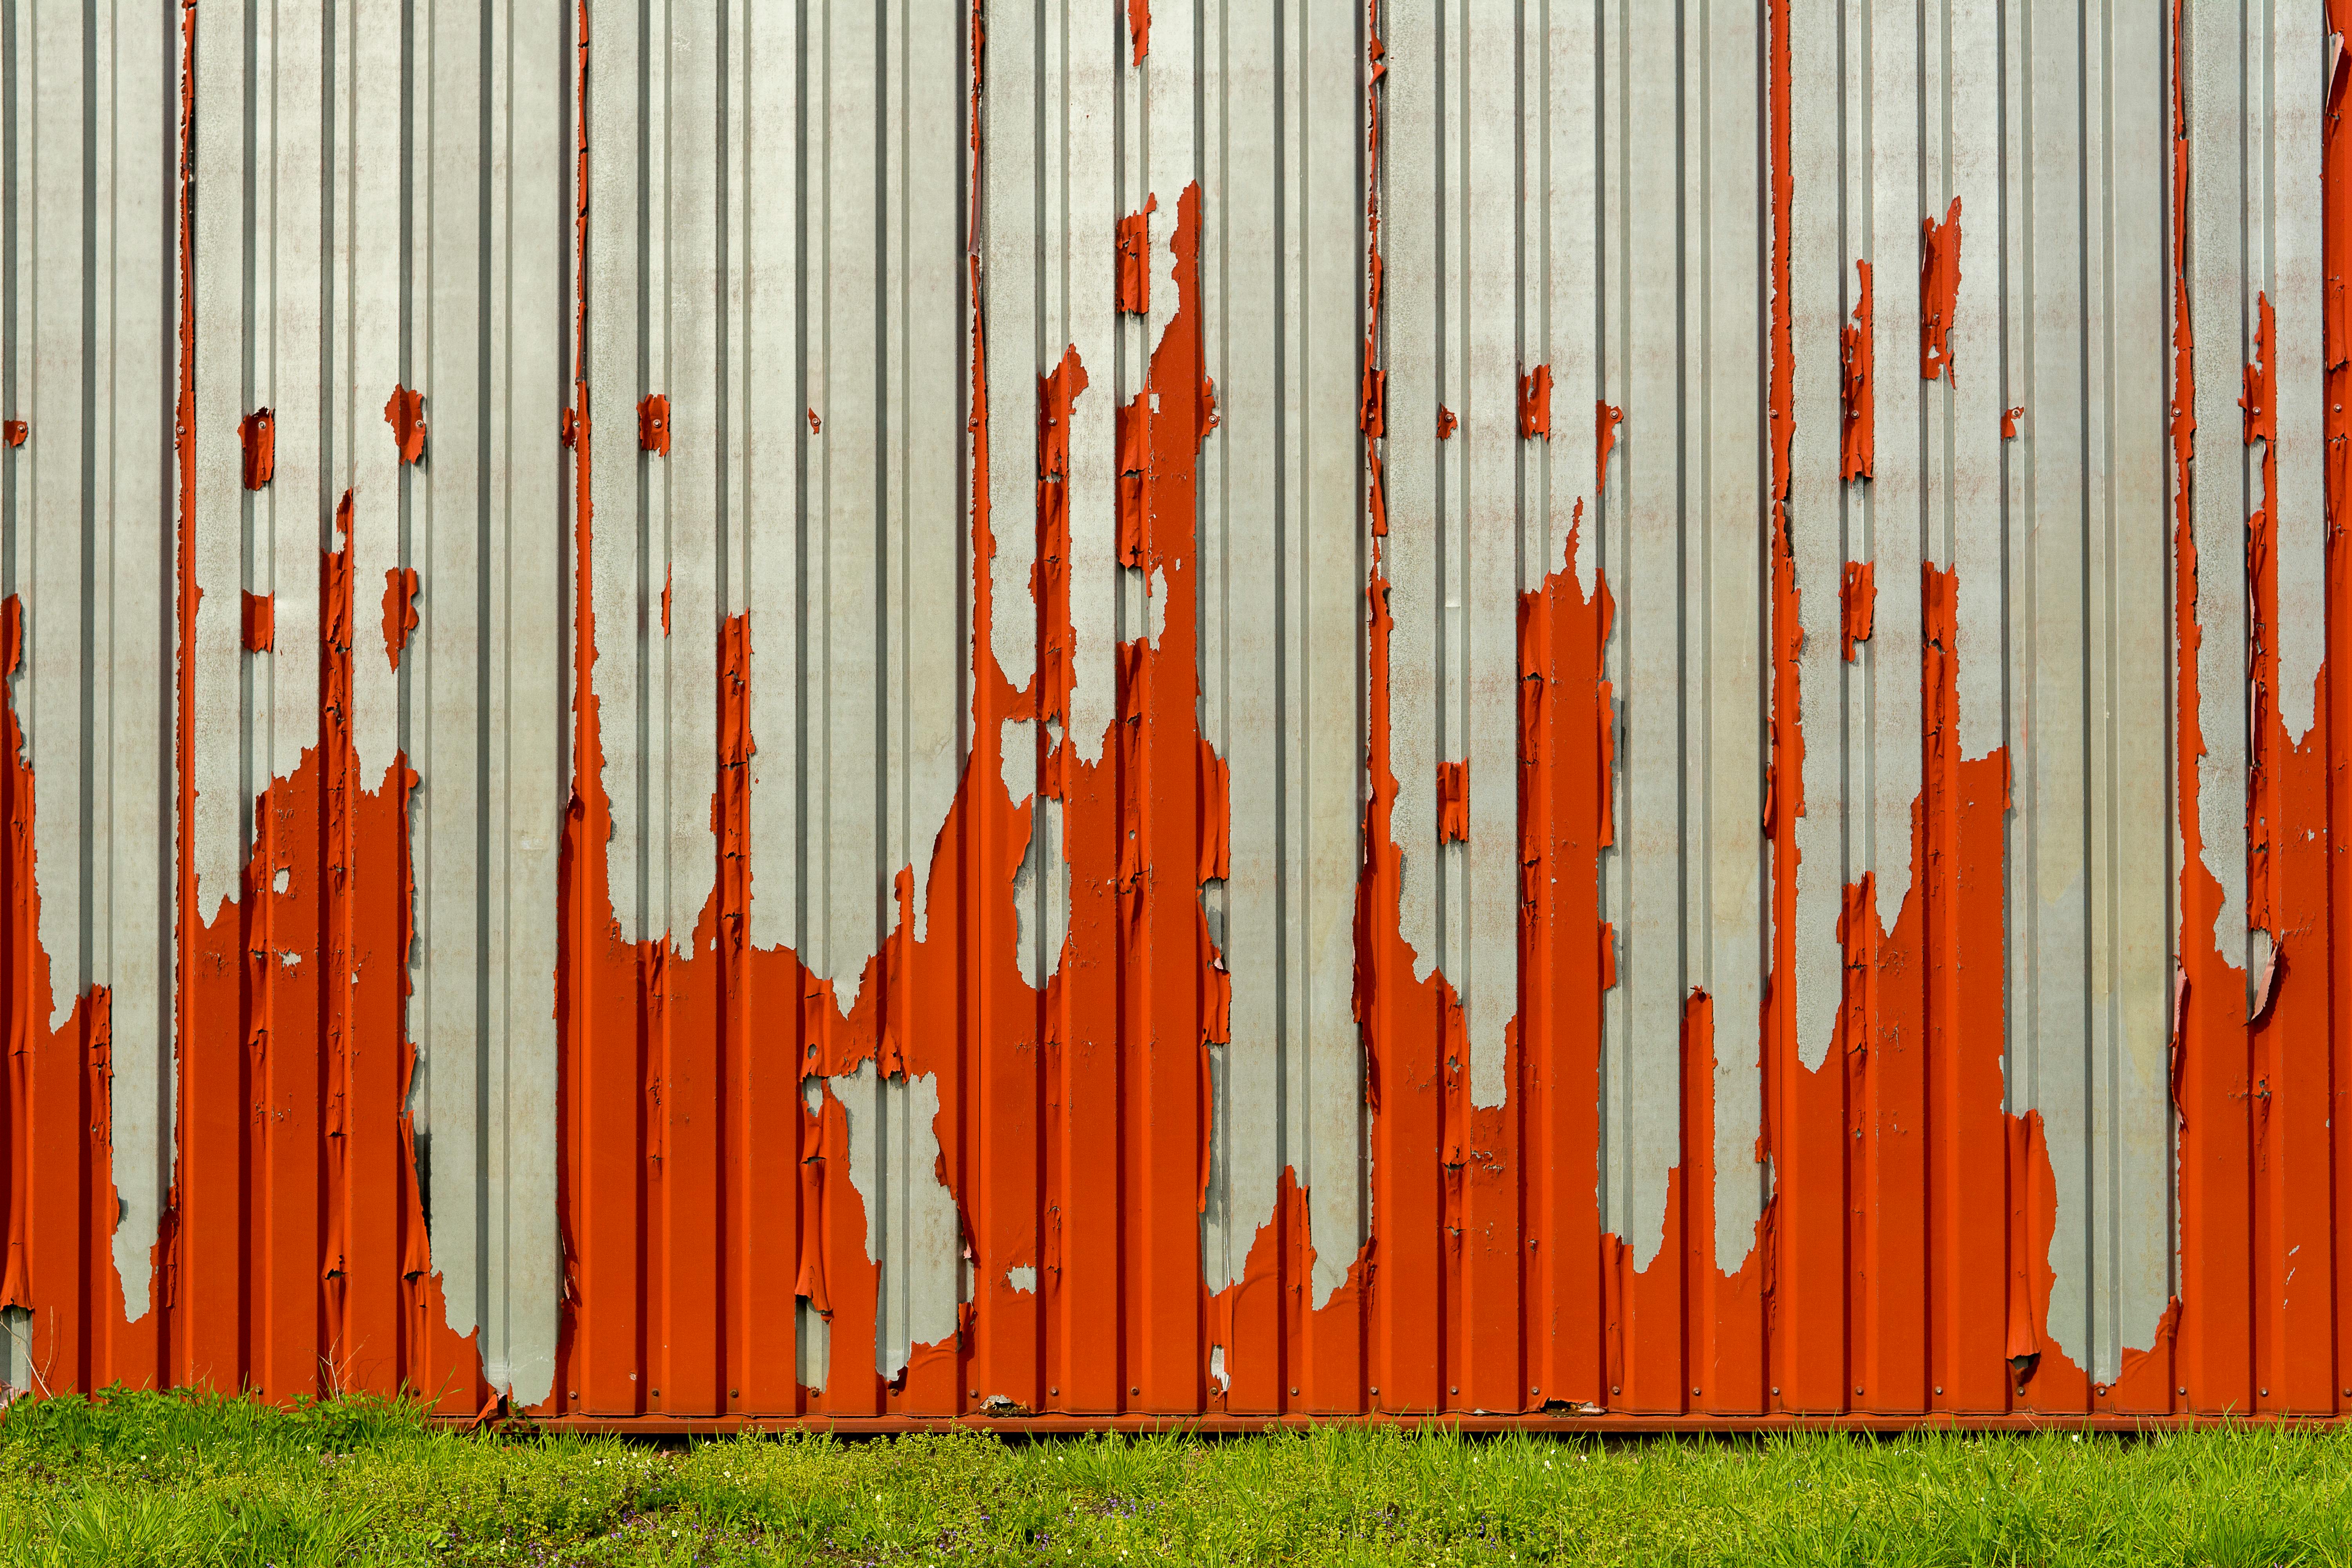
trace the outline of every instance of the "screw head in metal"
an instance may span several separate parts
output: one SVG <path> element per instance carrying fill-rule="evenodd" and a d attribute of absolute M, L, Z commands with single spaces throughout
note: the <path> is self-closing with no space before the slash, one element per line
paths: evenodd
<path fill-rule="evenodd" d="M 1139 1386 L 1135 1386 L 1130 1388 L 1130 1397 L 1139 1397 Z"/>
<path fill-rule="evenodd" d="M 1691 1391 L 1692 1396 L 1696 1398 L 1700 1396 L 1701 1391 L 1699 1388 L 1695 1386 Z"/>
<path fill-rule="evenodd" d="M 1613 1385 L 1611 1391 L 1613 1396 L 1621 1394 L 1621 1389 Z"/>
<path fill-rule="evenodd" d="M 969 1390 L 969 1397 L 972 1399 L 976 1400 L 980 1397 L 977 1389 Z"/>
<path fill-rule="evenodd" d="M 734 1389 L 730 1389 L 730 1398 L 736 1398 L 740 1397 L 740 1390 Z"/>
<path fill-rule="evenodd" d="M 2266 1388 L 2258 1390 L 2258 1396 L 2267 1398 L 2268 1396 L 2268 1392 Z"/>
<path fill-rule="evenodd" d="M 1299 1391 L 1297 1387 L 1292 1387 L 1289 1391 L 1290 1396 L 1295 1398 L 1298 1396 Z"/>
<path fill-rule="evenodd" d="M 1449 1387 L 1449 1394 L 1458 1395 L 1458 1387 Z"/>
<path fill-rule="evenodd" d="M 1058 1397 L 1058 1386 L 1049 1387 L 1049 1396 Z"/>

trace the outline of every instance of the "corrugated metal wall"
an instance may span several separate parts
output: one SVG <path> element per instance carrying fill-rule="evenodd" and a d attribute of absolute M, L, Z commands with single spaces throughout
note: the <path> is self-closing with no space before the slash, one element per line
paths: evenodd
<path fill-rule="evenodd" d="M 1689 1417 L 2336 1411 L 2352 1402 L 2352 1166 L 2333 1142 L 2351 1058 L 2337 698 L 2348 186 L 2330 142 L 2347 88 L 2340 5 L 1483 0 L 506 4 L 497 0 L 205 0 L 168 9 L 5 0 L 5 439 L 6 1105 L 5 1382 L 425 1390 L 455 1414 L 503 1399 L 556 1419 L 1460 1413 Z"/>

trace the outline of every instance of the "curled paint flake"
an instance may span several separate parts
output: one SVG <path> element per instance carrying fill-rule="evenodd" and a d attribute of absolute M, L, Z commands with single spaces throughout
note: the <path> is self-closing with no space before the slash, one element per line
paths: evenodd
<path fill-rule="evenodd" d="M 1441 843 L 1467 841 L 1469 820 L 1467 784 L 1467 761 L 1444 762 L 1437 764 L 1436 789 L 1439 839 Z"/>
<path fill-rule="evenodd" d="M 1541 438 L 1549 440 L 1550 436 L 1550 401 L 1552 386 L 1552 374 L 1548 363 L 1538 365 L 1520 379 L 1518 418 L 1519 436 L 1523 438 Z"/>
<path fill-rule="evenodd" d="M 1956 310 L 1958 286 L 1960 279 L 1961 198 L 1955 195 L 1941 224 L 1931 217 L 1922 218 L 1921 308 L 1922 311 L 1922 377 L 1927 380 L 1945 379 L 1954 374 L 1948 337 Z"/>
<path fill-rule="evenodd" d="M 1119 311 L 1137 314 L 1148 313 L 1150 298 L 1150 216 L 1157 211 L 1156 195 L 1151 195 L 1139 212 L 1118 218 L 1116 226 L 1117 273 L 1116 278 L 1116 307 Z"/>
<path fill-rule="evenodd" d="M 426 435 L 426 427 L 423 413 L 424 395 L 421 392 L 396 385 L 385 405 L 384 418 L 393 430 L 401 462 L 413 465 L 421 459 Z"/>
<path fill-rule="evenodd" d="M 1853 313 L 1853 325 L 1841 329 L 1842 396 L 1843 416 L 1841 436 L 1841 475 L 1846 481 L 1872 479 L 1874 460 L 1874 395 L 1872 382 L 1874 363 L 1873 271 L 1870 261 L 1857 260 L 1857 300 Z"/>
<path fill-rule="evenodd" d="M 1386 372 L 1376 365 L 1373 342 L 1369 336 L 1364 342 L 1362 376 L 1360 398 L 1360 428 L 1369 438 L 1379 439 L 1385 436 L 1384 412 Z"/>
<path fill-rule="evenodd" d="M 579 418 L 575 410 L 568 407 L 562 411 L 560 418 L 559 437 L 561 445 L 567 449 L 577 449 L 579 438 Z"/>
<path fill-rule="evenodd" d="M 385 571 L 386 585 L 383 601 L 383 626 L 387 655 L 392 668 L 396 671 L 410 631 L 419 625 L 419 617 L 415 605 L 419 582 L 418 574 L 413 568 L 394 568 Z"/>
<path fill-rule="evenodd" d="M 239 437 L 243 453 L 242 477 L 244 488 L 248 490 L 259 490 L 270 482 L 274 473 L 274 411 L 265 406 L 247 416 L 239 424 Z"/>
<path fill-rule="evenodd" d="M 1870 640 L 1874 622 L 1874 562 L 1846 562 L 1842 589 L 1842 630 L 1844 661 L 1853 662 L 1856 644 Z"/>
<path fill-rule="evenodd" d="M 249 652 L 271 650 L 274 645 L 274 595 L 258 595 L 246 591 L 243 596 L 242 634 L 243 647 Z"/>

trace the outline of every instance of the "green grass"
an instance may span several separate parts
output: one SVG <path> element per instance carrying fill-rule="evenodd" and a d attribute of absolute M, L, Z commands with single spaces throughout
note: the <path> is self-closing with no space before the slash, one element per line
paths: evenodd
<path fill-rule="evenodd" d="M 361 1399 L 283 1411 L 246 1401 L 119 1394 L 18 1404 L 0 1418 L 0 1563 L 206 1564 L 543 1563 L 1100 1563 L 1150 1568 L 1190 1563 L 1773 1564 L 2352 1564 L 2352 1434 L 2247 1428 L 2133 1439 L 2083 1435 L 1601 1441 L 1339 1428 L 1222 1441 L 1175 1437 L 1004 1442 L 970 1434 L 848 1443 L 818 1436 L 748 1437 L 668 1447 L 610 1439 L 460 1433 L 430 1426 L 412 1406 Z"/>

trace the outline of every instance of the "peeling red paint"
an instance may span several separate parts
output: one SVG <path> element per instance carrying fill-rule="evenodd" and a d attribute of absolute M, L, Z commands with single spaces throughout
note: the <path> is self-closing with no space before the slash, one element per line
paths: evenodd
<path fill-rule="evenodd" d="M 1448 440 L 1458 427 L 1459 421 L 1451 410 L 1441 404 L 1437 422 L 1437 439 Z"/>
<path fill-rule="evenodd" d="M 1518 418 L 1519 434 L 1522 438 L 1549 438 L 1552 374 L 1549 364 L 1540 364 L 1520 378 Z M 1445 432 L 1441 419 L 1441 439 Z"/>
<path fill-rule="evenodd" d="M 1872 263 L 1865 260 L 1856 260 L 1857 299 L 1853 312 L 1853 324 L 1841 329 L 1842 401 L 1843 416 L 1841 436 L 1841 477 L 1847 481 L 1872 479 L 1874 458 L 1874 398 L 1872 382 L 1874 356 Z"/>
<path fill-rule="evenodd" d="M 243 594 L 242 638 L 243 646 L 247 652 L 268 651 L 274 646 L 274 626 L 275 595 L 255 595 L 249 591 Z"/>
<path fill-rule="evenodd" d="M 1922 312 L 1922 377 L 1931 381 L 1948 376 L 1953 371 L 1948 336 L 1957 307 L 1957 292 L 1960 278 L 1961 199 L 1955 195 L 1941 224 L 1931 217 L 1922 219 L 1921 309 Z"/>
<path fill-rule="evenodd" d="M 2245 975 L 2216 946 L 2214 931 L 2222 889 L 2208 868 L 2198 762 L 2205 751 L 2197 659 L 2203 633 L 2196 614 L 2200 568 L 2191 505 L 2196 445 L 2194 336 L 2186 271 L 2189 129 L 2179 65 L 2182 8 L 2175 0 L 2172 16 L 2172 234 L 2174 291 L 2172 405 L 2175 513 L 2174 539 L 2175 785 L 2181 853 L 2178 876 L 2179 956 L 2183 980 L 2179 1031 L 2179 1100 L 2182 1111 L 2176 1152 L 2182 1267 L 2179 1381 L 2191 1407 L 2253 1407 L 2249 1347 L 2252 1330 L 2246 1248 L 2227 1239 L 2243 1231 L 2253 1194 L 2248 1190 L 2250 1066 L 2245 1018 Z M 2225 561 L 2221 584 L 2239 563 Z"/>
<path fill-rule="evenodd" d="M 28 437 L 28 425 L 19 418 L 0 422 L 0 440 L 4 440 L 10 448 L 21 447 Z"/>
<path fill-rule="evenodd" d="M 1596 439 L 1597 448 L 1595 490 L 1596 498 L 1605 489 L 1608 466 L 1615 444 L 1617 426 L 1622 423 L 1623 416 L 1622 408 L 1601 402 L 1596 405 Z"/>
<path fill-rule="evenodd" d="M 1118 219 L 1116 229 L 1117 258 L 1116 304 L 1119 311 L 1139 314 L 1148 313 L 1150 302 L 1150 218 L 1158 210 L 1155 195 L 1149 195 L 1141 210 Z"/>
<path fill-rule="evenodd" d="M 382 603 L 384 642 L 391 668 L 396 671 L 410 632 L 420 623 L 415 605 L 419 581 L 417 572 L 409 568 L 387 569 Z"/>
<path fill-rule="evenodd" d="M 822 422 L 817 413 L 812 406 L 807 411 L 807 418 L 812 435 L 822 435 Z"/>
<path fill-rule="evenodd" d="M 1842 595 L 1843 651 L 1845 662 L 1853 662 L 1856 644 L 1870 639 L 1874 626 L 1875 593 L 1874 563 L 1849 562 L 1844 565 Z"/>
<path fill-rule="evenodd" d="M 13 689 L 0 685 L 0 816 L 7 828 L 0 842 L 0 993 L 6 1004 L 5 1105 L 0 1128 L 0 1307 L 29 1312 L 26 1364 L 37 1394 L 95 1388 L 118 1380 L 140 1387 L 162 1381 L 163 1360 L 152 1331 L 160 1314 L 151 1314 L 143 1336 L 127 1322 L 110 1250 L 114 1205 L 84 1204 L 84 1190 L 111 1194 L 110 998 L 105 986 L 94 986 L 75 996 L 61 1023 L 51 1027 L 53 985 L 74 986 L 73 977 L 55 973 L 40 940 L 34 783 Z M 22 658 L 23 606 L 12 594 L 0 603 L 0 673 L 15 674 Z"/>
<path fill-rule="evenodd" d="M 406 464 L 415 464 L 421 459 L 426 434 L 423 410 L 424 395 L 397 385 L 385 405 L 384 418 L 394 433 L 401 461 Z"/>
<path fill-rule="evenodd" d="M 667 457 L 670 450 L 670 408 L 668 397 L 660 394 L 649 394 L 641 400 L 638 408 L 640 449 L 648 454 Z"/>
<path fill-rule="evenodd" d="M 2025 413 L 2024 405 L 2015 405 L 2004 409 L 2001 417 L 2000 434 L 2003 440 L 2016 439 L 2020 433 L 2019 421 Z"/>
<path fill-rule="evenodd" d="M 274 473 L 274 412 L 265 406 L 247 416 L 240 423 L 239 431 L 243 458 L 243 485 L 247 490 L 259 490 L 270 482 Z"/>
<path fill-rule="evenodd" d="M 1149 0 L 1127 0 L 1127 16 L 1129 31 L 1132 41 L 1131 66 L 1139 67 L 1148 52 L 1150 16 Z"/>
<path fill-rule="evenodd" d="M 1436 773 L 1436 795 L 1440 842 L 1466 842 L 1468 837 L 1469 805 L 1467 787 L 1467 761 L 1438 763 Z"/>

